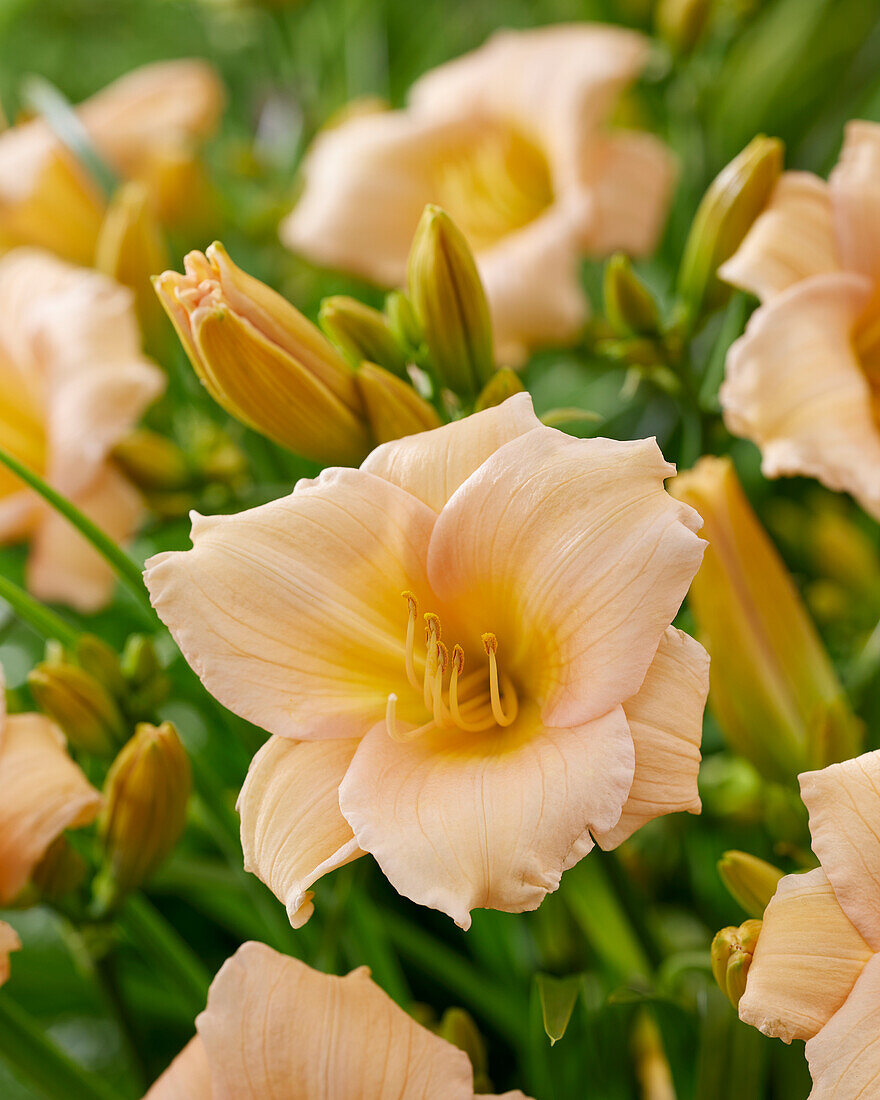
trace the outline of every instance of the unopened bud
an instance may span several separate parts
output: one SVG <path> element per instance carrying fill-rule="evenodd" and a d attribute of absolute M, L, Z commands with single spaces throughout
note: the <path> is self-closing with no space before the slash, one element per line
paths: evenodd
<path fill-rule="evenodd" d="M 700 769 L 699 788 L 705 814 L 744 825 L 753 825 L 763 820 L 765 811 L 765 793 L 766 785 L 753 765 L 741 757 L 721 752 L 708 755 Z"/>
<path fill-rule="evenodd" d="M 104 803 L 96 825 L 104 850 L 104 865 L 96 883 L 98 900 L 110 904 L 142 883 L 173 849 L 184 828 L 187 803 L 191 787 L 191 770 L 187 755 L 174 726 L 168 721 L 157 726 L 142 722 L 111 765 L 104 784 Z"/>
<path fill-rule="evenodd" d="M 51 843 L 32 873 L 30 883 L 39 898 L 50 902 L 60 900 L 77 888 L 85 878 L 87 867 L 85 860 L 70 844 L 66 837 L 62 834 Z"/>
<path fill-rule="evenodd" d="M 143 635 L 131 635 L 126 641 L 122 657 L 122 671 L 128 688 L 127 705 L 130 715 L 145 717 L 151 715 L 167 696 L 170 684 L 157 655 L 152 639 Z"/>
<path fill-rule="evenodd" d="M 676 321 L 679 327 L 689 331 L 697 321 L 705 305 L 719 305 L 729 291 L 716 278 L 717 268 L 735 252 L 767 202 L 782 169 L 784 146 L 779 139 L 758 135 L 721 172 L 710 185 L 699 206 L 687 239 L 678 275 Z"/>
<path fill-rule="evenodd" d="M 685 55 L 690 53 L 699 40 L 705 28 L 712 5 L 712 0 L 659 0 L 655 14 L 655 22 L 659 36 L 678 54 Z"/>
<path fill-rule="evenodd" d="M 524 390 L 522 383 L 516 372 L 509 368 L 501 368 L 495 371 L 480 393 L 474 407 L 474 411 L 478 412 L 501 404 L 509 397 Z"/>
<path fill-rule="evenodd" d="M 93 676 L 83 669 L 68 663 L 43 662 L 31 671 L 27 678 L 28 686 L 39 709 L 56 722 L 72 745 L 89 753 L 100 756 L 112 755 L 125 736 L 125 723 L 118 706 L 104 686 Z"/>
<path fill-rule="evenodd" d="M 713 974 L 720 989 L 736 1008 L 745 991 L 748 973 L 762 926 L 762 920 L 750 919 L 738 927 L 724 928 L 716 934 L 711 947 L 711 962 Z"/>
<path fill-rule="evenodd" d="M 761 918 L 775 891 L 783 873 L 771 864 L 746 852 L 731 850 L 724 853 L 717 866 L 720 877 L 731 895 L 752 918 Z"/>
<path fill-rule="evenodd" d="M 219 243 L 212 244 L 205 254 L 191 251 L 184 260 L 185 274 L 166 272 L 153 282 L 198 376 L 216 402 L 243 423 L 305 457 L 321 463 L 358 464 L 370 450 L 371 442 L 353 369 L 319 329 L 275 291 L 238 268 Z"/>
<path fill-rule="evenodd" d="M 350 297 L 344 296 L 331 296 L 322 301 L 319 313 L 319 324 L 329 338 L 336 344 L 356 369 L 365 361 L 377 364 L 402 378 L 406 377 L 407 359 L 384 314 Z"/>
<path fill-rule="evenodd" d="M 416 350 L 423 344 L 424 336 L 411 301 L 404 292 L 396 290 L 391 292 L 386 296 L 384 308 L 389 327 L 402 348 L 412 351 Z"/>
<path fill-rule="evenodd" d="M 425 209 L 413 240 L 408 262 L 408 292 L 422 330 L 432 365 L 442 384 L 463 398 L 475 397 L 489 380 L 494 370 L 491 321 L 485 294 L 472 252 L 463 235 L 446 213 L 430 203 Z"/>
<path fill-rule="evenodd" d="M 116 700 L 124 698 L 127 688 L 121 669 L 120 659 L 116 651 L 99 637 L 91 634 L 81 634 L 77 642 L 75 652 L 76 661 L 82 669 L 99 681 Z"/>
<path fill-rule="evenodd" d="M 144 491 L 181 489 L 190 482 L 186 459 L 180 447 L 162 435 L 145 428 L 138 428 L 114 446 L 113 459 L 131 481 Z"/>
<path fill-rule="evenodd" d="M 605 269 L 603 287 L 605 316 L 617 336 L 643 336 L 657 333 L 660 321 L 659 310 L 654 297 L 634 271 L 631 262 L 625 254 L 617 253 L 608 260 Z"/>
<path fill-rule="evenodd" d="M 488 1076 L 488 1061 L 485 1043 L 473 1019 L 464 1009 L 453 1007 L 445 1011 L 439 1025 L 434 1029 L 440 1037 L 462 1050 L 469 1056 L 474 1072 L 474 1089 L 479 1092 L 492 1091 L 492 1086 Z"/>
<path fill-rule="evenodd" d="M 442 424 L 436 410 L 408 384 L 401 379 L 373 363 L 363 363 L 357 376 L 361 394 L 373 436 L 378 444 L 435 428 Z"/>

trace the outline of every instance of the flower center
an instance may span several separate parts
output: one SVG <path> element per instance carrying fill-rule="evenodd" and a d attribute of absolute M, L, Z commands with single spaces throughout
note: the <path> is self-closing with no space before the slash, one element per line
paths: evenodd
<path fill-rule="evenodd" d="M 499 670 L 497 657 L 498 643 L 495 633 L 485 632 L 481 637 L 489 666 L 464 675 L 465 652 L 461 644 L 455 643 L 451 655 L 441 636 L 442 632 L 439 616 L 431 611 L 423 615 L 425 644 L 424 671 L 420 682 L 416 672 L 416 637 L 419 612 L 418 601 L 411 591 L 401 593 L 407 604 L 408 616 L 406 632 L 405 663 L 407 679 L 414 689 L 422 694 L 425 707 L 432 716 L 430 721 L 412 731 L 403 731 L 397 726 L 396 715 L 397 695 L 389 693 L 386 711 L 386 727 L 390 736 L 399 741 L 408 741 L 430 730 L 454 727 L 465 731 L 482 732 L 497 726 L 506 727 L 514 721 L 518 712 L 518 700 L 515 688 L 509 677 Z"/>

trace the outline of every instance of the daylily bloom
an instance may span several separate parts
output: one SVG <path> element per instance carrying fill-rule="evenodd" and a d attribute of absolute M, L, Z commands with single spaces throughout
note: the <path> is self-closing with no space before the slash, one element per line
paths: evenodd
<path fill-rule="evenodd" d="M 290 496 L 235 516 L 194 517 L 192 551 L 162 553 L 148 561 L 145 577 L 155 606 L 207 688 L 227 707 L 273 734 L 254 759 L 239 801 L 245 862 L 283 899 L 295 927 L 312 913 L 310 886 L 324 873 L 369 851 L 400 894 L 445 912 L 467 929 L 472 909 L 533 910 L 595 843 L 614 848 L 651 817 L 700 807 L 696 784 L 708 659 L 700 644 L 670 626 L 702 557 L 698 513 L 666 494 L 663 481 L 674 472 L 653 441 L 578 440 L 540 424 L 525 392 L 500 405 L 431 431 L 382 445 L 356 470 L 334 468 L 298 485 Z"/>
<path fill-rule="evenodd" d="M 662 227 L 674 175 L 672 156 L 651 134 L 608 129 L 604 125 L 621 91 L 637 76 L 646 63 L 649 42 L 635 32 L 601 25 L 556 25 L 526 32 L 499 32 L 480 48 L 425 75 L 412 87 L 406 110 L 356 113 L 320 134 L 306 159 L 304 192 L 280 230 L 284 243 L 313 261 L 348 271 L 387 286 L 402 285 L 411 240 L 426 202 L 446 209 L 474 250 L 490 304 L 499 355 L 504 362 L 521 361 L 532 346 L 574 339 L 587 316 L 587 306 L 577 273 L 581 255 L 605 256 L 619 248 L 631 254 L 650 253 Z"/>
<path fill-rule="evenodd" d="M 177 221 L 192 197 L 196 145 L 215 129 L 224 98 L 219 80 L 211 66 L 196 60 L 175 60 L 148 65 L 127 74 L 80 105 L 77 113 L 98 153 L 125 179 L 141 180 L 147 186 L 157 215 L 164 223 Z M 32 119 L 0 134 L 0 250 L 25 244 L 42 246 L 72 261 L 88 265 L 92 263 L 105 205 L 93 182 L 42 119 Z"/>
<path fill-rule="evenodd" d="M 874 518 L 880 518 L 880 197 L 880 124 L 856 121 L 847 125 L 842 154 L 827 183 L 808 172 L 786 172 L 780 177 L 768 205 L 735 254 L 718 272 L 730 283 L 756 294 L 763 303 L 730 351 L 720 396 L 728 428 L 760 446 L 765 476 L 800 475 L 815 477 L 831 489 L 849 492 Z"/>
<path fill-rule="evenodd" d="M 467 1054 L 415 1022 L 372 981 L 367 967 L 361 967 L 342 978 L 321 973 L 258 942 L 247 942 L 223 965 L 210 986 L 206 1009 L 196 1018 L 196 1034 L 149 1091 L 145 1100 L 263 1100 L 267 1097 L 307 1097 L 311 1100 L 340 1100 L 344 1097 L 379 1100 L 392 1096 L 405 1100 L 475 1100 L 473 1070 Z M 529 1100 L 518 1090 L 502 1094 L 508 1100 Z"/>
<path fill-rule="evenodd" d="M 804 1040 L 814 1086 L 810 1100 L 846 1100 L 877 1095 L 880 1088 L 880 1046 L 877 1041 L 877 1025 L 880 1012 L 880 839 L 875 826 L 880 814 L 880 750 L 800 776 L 801 794 L 808 810 L 813 849 L 821 864 L 814 871 L 784 876 L 766 910 L 739 1009 L 740 1019 L 783 1041 Z"/>
<path fill-rule="evenodd" d="M 108 459 L 113 446 L 131 430 L 143 410 L 163 391 L 164 374 L 143 356 L 130 293 L 101 274 L 66 264 L 46 252 L 22 248 L 0 258 L 0 445 L 54 486 L 116 540 L 130 538 L 144 507 L 140 495 Z M 31 540 L 26 584 L 41 599 L 62 601 L 81 611 L 93 611 L 108 601 L 114 582 L 109 567 L 73 528 L 5 468 L 0 471 L 0 542 Z"/>

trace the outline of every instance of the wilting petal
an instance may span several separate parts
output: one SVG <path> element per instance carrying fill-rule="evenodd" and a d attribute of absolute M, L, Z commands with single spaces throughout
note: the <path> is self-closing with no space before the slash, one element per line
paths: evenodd
<path fill-rule="evenodd" d="M 809 1100 L 875 1100 L 880 1094 L 880 956 L 875 955 L 866 965 L 845 1002 L 818 1034 L 807 1042 L 805 1049 L 813 1082 Z"/>
<path fill-rule="evenodd" d="M 829 179 L 835 228 L 842 262 L 846 268 L 868 276 L 876 282 L 880 277 L 880 127 L 877 123 L 855 120 L 846 124 L 844 143 L 840 158 Z"/>
<path fill-rule="evenodd" d="M 534 413 L 530 395 L 521 392 L 501 404 L 434 430 L 390 442 L 377 447 L 362 465 L 361 469 L 393 483 L 408 491 L 436 512 L 440 511 L 459 486 L 502 445 L 541 425 Z"/>
<path fill-rule="evenodd" d="M 143 1100 L 214 1100 L 211 1082 L 211 1073 L 204 1046 L 200 1036 L 196 1035 L 188 1043 L 148 1091 Z"/>
<path fill-rule="evenodd" d="M 40 599 L 50 602 L 61 602 L 83 613 L 92 613 L 109 602 L 115 583 L 115 574 L 109 565 L 60 513 L 46 508 L 42 510 L 34 534 L 27 564 L 27 588 Z M 135 488 L 110 465 L 105 465 L 89 485 L 74 496 L 74 504 L 114 540 L 124 544 L 130 540 L 144 511 L 143 500 Z"/>
<path fill-rule="evenodd" d="M 389 738 L 384 725 L 377 726 L 362 741 L 339 790 L 340 805 L 362 848 L 373 855 L 396 890 L 413 901 L 446 912 L 463 928 L 470 927 L 470 909 L 481 907 L 517 912 L 537 908 L 547 893 L 557 889 L 562 872 L 583 857 L 594 846 L 588 830 L 607 831 L 618 818 L 633 779 L 633 741 L 621 707 L 594 721 L 564 729 L 543 729 L 536 708 L 528 706 L 510 728 L 479 735 L 446 730 L 402 743 Z"/>
<path fill-rule="evenodd" d="M 845 915 L 823 870 L 818 868 L 805 874 L 788 875 L 782 879 L 764 915 L 763 925 L 748 976 L 746 991 L 739 1004 L 739 1018 L 763 1032 L 789 1042 L 795 1039 L 808 1039 L 819 1031 L 843 1003 L 872 953 L 870 948 Z"/>
<path fill-rule="evenodd" d="M 295 959 L 286 957 L 259 943 L 247 943 L 221 968 L 210 989 L 206 1010 L 197 1018 L 197 1029 L 205 1046 L 211 1070 L 214 1100 L 259 1100 L 290 1095 L 293 1082 L 298 1095 L 318 1100 L 357 1096 L 361 1100 L 385 1100 L 390 1096 L 427 1100 L 473 1100 L 473 1072 L 466 1054 L 419 1026 L 372 981 L 363 967 L 342 978 L 321 974 Z"/>
<path fill-rule="evenodd" d="M 339 809 L 338 788 L 358 744 L 357 740 L 299 741 L 272 736 L 254 757 L 237 803 L 241 819 L 241 835 L 245 869 L 259 876 L 286 906 L 291 925 L 296 929 L 305 923 L 314 911 L 310 886 L 324 874 L 362 855 L 350 827 Z"/>
<path fill-rule="evenodd" d="M 434 591 L 444 604 L 481 609 L 486 621 L 473 628 L 496 633 L 500 662 L 543 708 L 544 723 L 557 726 L 591 721 L 635 694 L 641 686 L 661 638 L 678 609 L 702 557 L 704 544 L 693 532 L 701 522 L 696 512 L 669 497 L 662 483 L 675 469 L 664 461 L 655 441 L 620 442 L 606 439 L 578 440 L 543 426 L 501 447 L 458 489 L 440 515 L 431 540 L 427 567 Z M 479 638 L 458 638 L 466 650 L 479 647 Z"/>
<path fill-rule="evenodd" d="M 287 497 L 236 515 L 205 518 L 194 514 L 192 551 L 160 554 L 147 561 L 145 578 L 153 603 L 204 684 L 228 708 L 271 732 L 294 738 L 359 737 L 383 716 L 389 691 L 408 692 L 404 667 L 406 612 L 402 590 L 426 594 L 425 557 L 435 514 L 410 494 L 384 480 L 358 470 L 331 469 Z"/>
<path fill-rule="evenodd" d="M 0 905 L 13 900 L 27 881 L 32 871 L 52 841 L 66 829 L 82 826 L 92 821 L 98 812 L 100 796 L 66 752 L 64 738 L 52 722 L 38 714 L 20 714 L 7 717 L 0 733 L 0 785 L 3 793 L 0 799 Z"/>
<path fill-rule="evenodd" d="M 20 949 L 21 945 L 20 939 L 14 929 L 8 924 L 0 921 L 0 986 L 8 980 L 10 972 L 10 965 L 9 954 Z"/>
<path fill-rule="evenodd" d="M 846 915 L 874 950 L 880 950 L 880 751 L 874 751 L 820 770 L 804 773 L 799 777 L 803 802 L 809 810 L 812 845 Z"/>
<path fill-rule="evenodd" d="M 765 476 L 800 475 L 815 477 L 831 489 L 849 492 L 875 517 L 880 517 L 880 433 L 873 418 L 870 389 L 853 348 L 852 331 L 871 293 L 871 285 L 861 276 L 842 273 L 813 277 L 789 289 L 755 312 L 744 334 L 730 349 L 720 398 L 727 426 L 735 434 L 753 440 L 761 450 Z"/>
<path fill-rule="evenodd" d="M 635 766 L 633 783 L 619 821 L 609 832 L 596 834 L 596 841 L 605 849 L 616 847 L 649 820 L 666 814 L 684 811 L 698 813 L 701 807 L 697 784 L 703 716 L 708 689 L 709 658 L 702 646 L 692 638 L 670 626 L 665 633 L 639 692 L 623 704 L 635 745 Z"/>
<path fill-rule="evenodd" d="M 755 295 L 764 301 L 807 277 L 840 270 L 832 222 L 831 204 L 828 186 L 821 178 L 805 172 L 785 172 L 778 180 L 766 209 L 756 220 L 737 252 L 719 268 L 718 275 L 731 284 Z"/>

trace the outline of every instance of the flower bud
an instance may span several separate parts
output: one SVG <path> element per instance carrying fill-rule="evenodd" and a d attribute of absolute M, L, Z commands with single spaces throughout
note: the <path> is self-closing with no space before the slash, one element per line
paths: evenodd
<path fill-rule="evenodd" d="M 434 1029 L 440 1037 L 462 1050 L 469 1056 L 474 1072 L 474 1089 L 480 1092 L 492 1092 L 492 1085 L 488 1075 L 488 1061 L 485 1043 L 473 1019 L 463 1008 L 451 1007 L 445 1011 L 439 1024 Z"/>
<path fill-rule="evenodd" d="M 48 848 L 32 873 L 30 884 L 38 899 L 52 901 L 60 900 L 79 886 L 85 878 L 87 867 L 85 860 L 70 844 L 63 833 L 56 838 Z"/>
<path fill-rule="evenodd" d="M 686 55 L 690 53 L 699 40 L 705 28 L 712 4 L 712 0 L 659 0 L 655 13 L 655 22 L 658 34 L 677 54 Z"/>
<path fill-rule="evenodd" d="M 832 665 L 790 575 L 746 499 L 729 459 L 706 456 L 670 484 L 672 494 L 695 508 L 704 519 L 702 534 L 709 543 L 688 599 L 701 636 L 710 654 L 710 704 L 730 747 L 753 763 L 764 778 L 794 784 L 798 773 L 859 754 L 862 737 L 861 723 L 850 711 Z"/>
<path fill-rule="evenodd" d="M 719 305 L 729 291 L 716 278 L 717 268 L 737 250 L 751 226 L 763 209 L 782 170 L 784 147 L 779 139 L 758 135 L 721 172 L 710 185 L 699 206 L 687 239 L 678 275 L 676 324 L 688 331 L 697 323 L 704 305 Z"/>
<path fill-rule="evenodd" d="M 104 865 L 96 883 L 96 894 L 100 902 L 111 905 L 122 895 L 139 886 L 173 849 L 184 828 L 187 803 L 191 787 L 191 771 L 188 758 L 174 726 L 168 721 L 158 726 L 142 722 L 111 765 L 104 784 L 104 803 L 96 825 L 104 850 Z"/>
<path fill-rule="evenodd" d="M 190 480 L 188 466 L 182 449 L 164 436 L 145 428 L 137 428 L 114 447 L 113 459 L 131 481 L 144 492 L 178 490 L 186 486 Z"/>
<path fill-rule="evenodd" d="M 39 709 L 56 722 L 72 745 L 79 749 L 98 756 L 108 756 L 114 752 L 125 736 L 125 723 L 118 706 L 104 686 L 93 675 L 70 663 L 49 661 L 41 663 L 29 673 L 27 680 L 30 691 Z"/>
<path fill-rule="evenodd" d="M 185 275 L 167 271 L 154 281 L 155 288 L 202 383 L 225 410 L 248 426 L 309 459 L 322 463 L 357 464 L 366 456 L 372 444 L 353 370 L 318 328 L 275 291 L 235 266 L 219 243 L 212 244 L 205 254 L 191 251 L 184 260 Z"/>
<path fill-rule="evenodd" d="M 634 271 L 628 257 L 622 253 L 617 253 L 608 260 L 605 269 L 603 287 L 605 317 L 618 336 L 639 336 L 656 334 L 661 319 L 655 298 Z"/>
<path fill-rule="evenodd" d="M 394 290 L 387 295 L 385 301 L 385 312 L 390 330 L 394 335 L 401 347 L 410 351 L 415 351 L 423 344 L 424 336 L 416 315 L 411 301 L 402 291 Z"/>
<path fill-rule="evenodd" d="M 762 920 L 750 919 L 738 927 L 724 928 L 716 934 L 711 946 L 711 961 L 712 971 L 718 986 L 736 1008 L 745 991 L 748 972 L 757 943 L 762 924 Z"/>
<path fill-rule="evenodd" d="M 752 918 L 761 918 L 776 889 L 779 881 L 784 874 L 771 864 L 746 852 L 733 850 L 725 852 L 717 864 L 718 872 L 730 894 Z"/>
<path fill-rule="evenodd" d="M 441 426 L 441 421 L 435 409 L 417 393 L 413 387 L 376 364 L 365 362 L 356 376 L 373 436 L 378 444 Z"/>
<path fill-rule="evenodd" d="M 131 635 L 126 641 L 121 662 L 122 670 L 127 686 L 127 709 L 132 716 L 145 717 L 151 715 L 167 696 L 169 688 L 169 682 L 156 653 L 154 644 L 151 638 L 141 635 Z"/>
<path fill-rule="evenodd" d="M 350 297 L 340 295 L 323 299 L 319 313 L 319 324 L 328 337 L 335 343 L 356 369 L 365 361 L 377 364 L 402 378 L 406 377 L 406 356 L 392 331 L 384 314 Z"/>
<path fill-rule="evenodd" d="M 407 269 L 408 293 L 421 327 L 433 367 L 441 383 L 463 398 L 475 397 L 489 380 L 494 370 L 491 321 L 485 293 L 471 250 L 463 235 L 446 213 L 430 203 L 425 208 L 411 247 Z"/>
<path fill-rule="evenodd" d="M 501 368 L 495 371 L 480 393 L 474 407 L 474 411 L 478 412 L 501 404 L 509 397 L 524 390 L 522 383 L 515 371 L 509 368 Z"/>
<path fill-rule="evenodd" d="M 100 638 L 91 634 L 81 634 L 77 642 L 75 652 L 76 661 L 81 668 L 100 682 L 117 701 L 123 699 L 127 690 L 127 686 L 121 670 L 120 660 L 116 651 Z"/>

